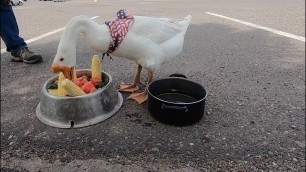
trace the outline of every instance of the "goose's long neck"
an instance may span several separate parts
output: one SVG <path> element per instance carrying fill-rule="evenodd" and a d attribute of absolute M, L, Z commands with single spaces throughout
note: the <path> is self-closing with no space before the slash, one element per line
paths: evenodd
<path fill-rule="evenodd" d="M 108 29 L 106 25 L 100 25 L 88 17 L 86 16 L 78 16 L 76 17 L 75 17 L 68 23 L 66 28 L 63 34 L 59 44 L 57 53 L 59 54 L 63 53 L 67 55 L 72 57 L 76 57 L 76 48 L 77 40 L 80 34 L 83 34 L 85 39 L 91 48 L 92 48 L 98 51 L 105 52 L 107 51 L 110 41 L 110 35 Z"/>

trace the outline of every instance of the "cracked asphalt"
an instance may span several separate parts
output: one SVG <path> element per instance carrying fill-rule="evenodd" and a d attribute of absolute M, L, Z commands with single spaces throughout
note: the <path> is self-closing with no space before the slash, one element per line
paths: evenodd
<path fill-rule="evenodd" d="M 115 17 L 115 13 L 122 8 L 126 8 L 135 15 L 181 18 L 189 14 L 194 17 L 186 35 L 183 51 L 177 58 L 163 65 L 161 70 L 155 72 L 154 79 L 163 78 L 177 72 L 185 74 L 189 79 L 203 85 L 208 92 L 203 119 L 192 126 L 180 127 L 165 125 L 152 118 L 147 109 L 147 104 L 139 105 L 132 101 L 124 99 L 122 108 L 112 117 L 98 124 L 83 128 L 73 129 L 61 129 L 48 126 L 37 120 L 35 109 L 40 100 L 42 84 L 53 75 L 50 69 L 62 32 L 38 40 L 29 44 L 31 50 L 42 55 L 44 59 L 43 63 L 32 65 L 10 62 L 10 53 L 1 53 L 1 171 L 103 171 L 107 172 L 120 171 L 146 172 L 169 171 L 182 172 L 211 171 L 305 171 L 305 42 L 300 41 L 206 14 L 207 11 L 305 37 L 305 1 L 299 0 L 294 1 L 276 0 L 219 1 L 205 0 L 143 0 L 105 0 L 92 1 L 78 0 L 59 2 L 28 0 L 21 6 L 14 7 L 22 37 L 27 40 L 63 27 L 76 15 L 101 16 L 94 20 L 100 24 Z M 117 86 L 121 81 L 130 82 L 134 78 L 136 66 L 133 62 L 116 56 L 113 61 L 106 58 L 102 64 L 105 71 L 111 74 Z M 77 47 L 77 69 L 89 68 L 92 55 L 99 53 L 90 49 L 80 37 Z M 146 77 L 144 72 L 141 79 L 145 83 Z M 1 41 L 1 49 L 6 47 Z M 130 95 L 123 93 L 124 98 Z"/>

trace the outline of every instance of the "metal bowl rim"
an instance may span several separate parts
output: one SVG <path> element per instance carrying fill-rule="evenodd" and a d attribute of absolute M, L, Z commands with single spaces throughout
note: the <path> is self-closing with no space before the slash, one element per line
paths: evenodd
<path fill-rule="evenodd" d="M 102 88 L 92 93 L 86 94 L 81 96 L 71 97 L 65 97 L 57 96 L 50 94 L 47 90 L 47 84 L 56 79 L 57 77 L 58 79 L 59 74 L 52 77 L 47 80 L 44 84 L 42 88 L 42 90 L 43 94 L 53 99 L 64 99 L 62 100 L 68 99 L 72 100 L 75 99 L 79 99 L 91 97 L 95 96 L 102 93 L 105 90 L 109 87 L 112 81 L 112 78 L 109 73 L 102 71 L 102 73 L 106 74 L 109 80 L 107 84 Z M 85 72 L 91 72 L 91 70 L 89 69 L 78 69 L 80 70 L 76 70 L 76 72 L 84 71 Z"/>

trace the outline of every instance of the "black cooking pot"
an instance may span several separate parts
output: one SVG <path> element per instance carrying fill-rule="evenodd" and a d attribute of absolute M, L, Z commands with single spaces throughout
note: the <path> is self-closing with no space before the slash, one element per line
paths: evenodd
<path fill-rule="evenodd" d="M 151 83 L 148 88 L 148 108 L 151 115 L 157 120 L 166 124 L 182 126 L 186 125 L 190 125 L 199 121 L 203 117 L 205 105 L 205 101 L 207 96 L 207 93 L 203 86 L 195 82 L 188 80 L 185 75 L 179 74 L 172 74 L 167 78 L 156 80 Z"/>

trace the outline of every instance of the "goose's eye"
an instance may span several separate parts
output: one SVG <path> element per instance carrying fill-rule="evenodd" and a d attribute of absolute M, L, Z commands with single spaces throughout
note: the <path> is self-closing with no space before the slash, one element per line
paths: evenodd
<path fill-rule="evenodd" d="M 60 61 L 63 61 L 64 59 L 65 58 L 60 58 Z"/>

